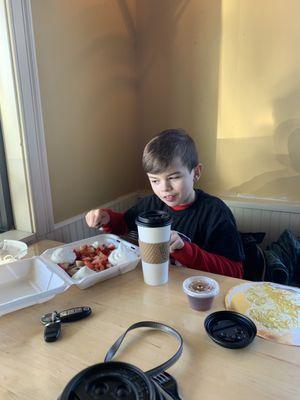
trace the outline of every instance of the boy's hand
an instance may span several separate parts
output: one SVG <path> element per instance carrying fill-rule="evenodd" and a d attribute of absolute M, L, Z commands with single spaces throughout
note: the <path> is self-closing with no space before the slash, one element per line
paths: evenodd
<path fill-rule="evenodd" d="M 97 210 L 92 210 L 87 213 L 85 217 L 87 225 L 92 228 L 98 228 L 109 223 L 110 221 L 110 217 L 107 211 L 100 209 L 95 209 Z"/>
<path fill-rule="evenodd" d="M 176 231 L 171 231 L 170 246 L 170 253 L 175 252 L 173 251 L 178 250 L 184 247 L 184 242 L 181 238 Z"/>

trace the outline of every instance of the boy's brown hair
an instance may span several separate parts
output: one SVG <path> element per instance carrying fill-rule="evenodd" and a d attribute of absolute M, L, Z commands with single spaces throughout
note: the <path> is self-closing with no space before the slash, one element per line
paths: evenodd
<path fill-rule="evenodd" d="M 197 150 L 194 141 L 183 129 L 169 129 L 162 132 L 152 139 L 145 147 L 142 159 L 143 167 L 146 173 L 151 173 L 155 174 L 160 173 L 167 169 L 176 158 L 180 159 L 183 166 L 187 167 L 190 172 L 199 164 Z"/>

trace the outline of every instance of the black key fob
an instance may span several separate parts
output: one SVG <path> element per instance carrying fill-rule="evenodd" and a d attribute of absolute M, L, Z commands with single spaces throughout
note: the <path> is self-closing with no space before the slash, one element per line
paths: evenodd
<path fill-rule="evenodd" d="M 43 324 L 47 324 L 56 320 L 60 320 L 62 323 L 67 322 L 74 322 L 90 315 L 92 311 L 90 307 L 86 306 L 82 306 L 80 307 L 76 307 L 64 310 L 60 312 L 55 311 L 51 313 L 46 314 L 41 317 L 41 321 Z"/>
<path fill-rule="evenodd" d="M 44 340 L 47 342 L 52 342 L 56 341 L 59 337 L 61 333 L 61 322 L 58 320 L 56 320 L 56 321 L 48 323 L 45 327 L 44 332 Z"/>
<path fill-rule="evenodd" d="M 77 307 L 65 310 L 59 312 L 59 318 L 62 323 L 69 322 L 73 322 L 79 320 L 88 316 L 91 314 L 91 308 L 87 306 L 83 306 L 81 307 Z"/>
<path fill-rule="evenodd" d="M 51 322 L 58 320 L 61 322 L 72 322 L 77 321 L 80 319 L 87 317 L 91 314 L 92 310 L 91 307 L 83 306 L 81 307 L 76 307 L 65 310 L 59 312 L 55 311 L 51 313 L 45 314 L 41 317 L 41 323 L 45 325 Z"/>

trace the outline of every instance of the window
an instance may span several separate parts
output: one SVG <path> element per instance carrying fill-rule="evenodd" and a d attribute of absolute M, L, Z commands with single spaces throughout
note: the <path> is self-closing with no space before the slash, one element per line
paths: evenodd
<path fill-rule="evenodd" d="M 222 22 L 221 57 L 219 75 L 219 112 L 215 173 L 213 185 L 208 191 L 235 199 L 252 199 L 298 206 L 300 202 L 300 118 L 299 106 L 300 92 L 299 86 L 300 62 L 299 50 L 300 36 L 299 14 L 300 8 L 299 2 L 289 2 L 289 8 L 285 2 L 261 2 L 259 8 L 250 1 L 234 1 L 222 1 Z"/>
<path fill-rule="evenodd" d="M 14 224 L 11 203 L 9 187 L 7 172 L 4 145 L 2 134 L 2 128 L 0 122 L 0 233 L 5 232 L 9 230 L 14 228 Z"/>

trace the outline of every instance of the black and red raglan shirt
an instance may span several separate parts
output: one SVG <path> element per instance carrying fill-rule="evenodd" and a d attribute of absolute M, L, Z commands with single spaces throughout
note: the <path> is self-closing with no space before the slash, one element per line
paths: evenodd
<path fill-rule="evenodd" d="M 238 278 L 242 278 L 243 274 L 243 267 L 242 262 L 244 258 L 244 252 L 240 236 L 237 230 L 235 219 L 231 211 L 223 201 L 218 198 L 208 194 L 199 189 L 195 189 L 196 194 L 196 198 L 194 202 L 190 204 L 171 208 L 164 203 L 154 194 L 141 199 L 136 205 L 129 209 L 124 213 L 117 213 L 107 209 L 111 219 L 105 230 L 119 235 L 123 235 L 133 230 L 138 230 L 135 221 L 136 217 L 142 212 L 149 210 L 162 210 L 167 212 L 172 218 L 172 225 L 171 229 L 178 232 L 184 240 L 184 247 L 171 253 L 171 257 L 180 264 L 187 267 L 195 269 L 229 276 Z"/>

